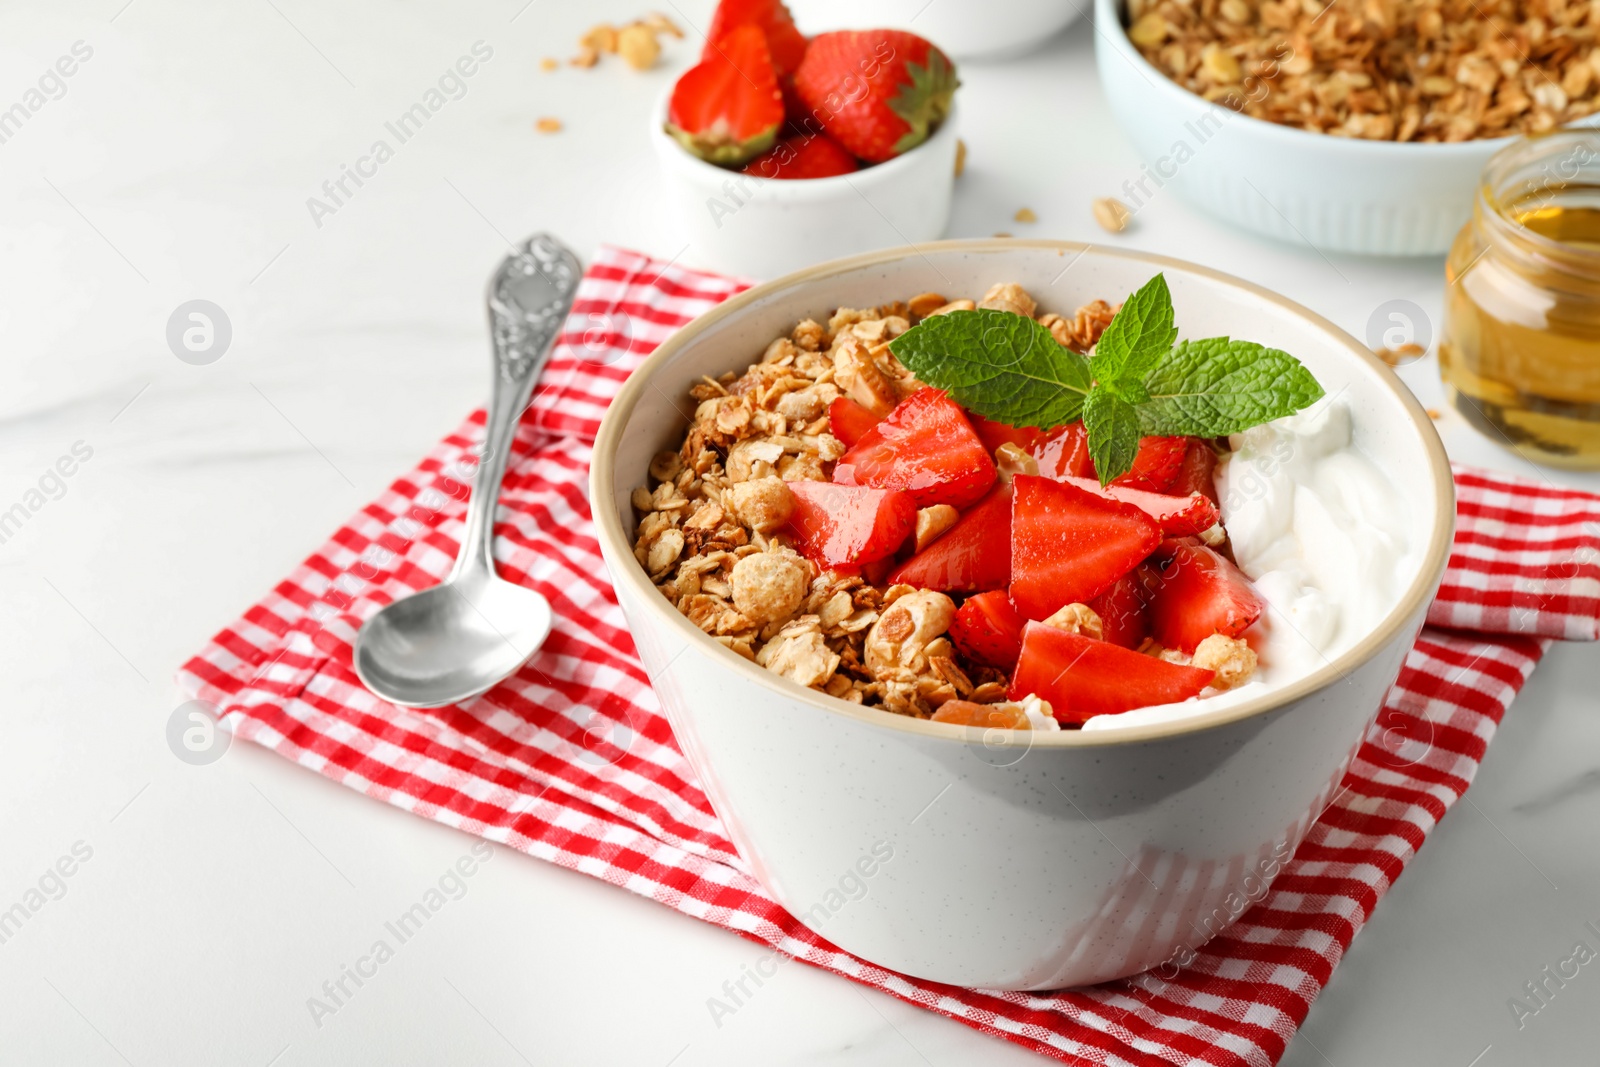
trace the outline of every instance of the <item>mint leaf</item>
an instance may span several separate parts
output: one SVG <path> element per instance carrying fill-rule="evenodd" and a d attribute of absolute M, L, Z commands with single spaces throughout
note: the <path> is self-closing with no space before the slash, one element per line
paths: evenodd
<path fill-rule="evenodd" d="M 1308 370 L 1288 353 L 1250 342 L 1221 337 L 1181 343 L 1169 357 L 1143 378 L 1151 399 L 1138 407 L 1139 424 L 1146 435 L 1223 436 L 1239 432 L 1300 410 L 1319 400 L 1325 392 Z"/>
<path fill-rule="evenodd" d="M 983 417 L 1013 426 L 1050 428 L 1078 420 L 1092 385 L 1089 360 L 1059 344 L 1045 327 L 1031 319 L 1003 310 L 954 311 L 926 319 L 890 343 L 890 351 L 925 384 L 946 391 L 958 404 Z"/>
<path fill-rule="evenodd" d="M 1177 337 L 1170 292 L 1162 274 L 1157 274 L 1125 301 L 1099 339 L 1094 349 L 1092 364 L 1095 377 L 1103 383 L 1125 378 L 1140 380 L 1168 355 Z"/>
<path fill-rule="evenodd" d="M 1083 406 L 1083 417 L 1090 455 L 1101 484 L 1105 485 L 1131 470 L 1140 445 L 1140 421 L 1137 407 L 1104 388 L 1097 387 L 1090 393 Z"/>

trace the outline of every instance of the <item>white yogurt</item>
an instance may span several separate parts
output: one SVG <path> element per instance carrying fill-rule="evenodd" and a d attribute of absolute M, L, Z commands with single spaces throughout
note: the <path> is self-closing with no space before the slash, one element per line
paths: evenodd
<path fill-rule="evenodd" d="M 1390 611 L 1419 564 L 1407 536 L 1409 504 L 1370 459 L 1353 444 L 1350 408 L 1338 399 L 1326 399 L 1305 411 L 1231 437 L 1232 452 L 1220 461 L 1215 475 L 1222 516 L 1239 568 L 1250 578 L 1267 606 L 1259 620 L 1243 635 L 1258 655 L 1258 668 L 1251 682 L 1227 692 L 1210 691 L 1187 701 L 1091 718 L 1082 729 L 1104 730 L 1171 721 L 1239 703 L 1306 676 L 1352 647 Z"/>

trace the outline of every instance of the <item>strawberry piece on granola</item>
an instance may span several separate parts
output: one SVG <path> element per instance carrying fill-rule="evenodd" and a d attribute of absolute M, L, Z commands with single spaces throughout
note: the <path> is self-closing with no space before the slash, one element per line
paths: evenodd
<path fill-rule="evenodd" d="M 1119 579 L 1104 592 L 1086 603 L 1101 619 L 1103 641 L 1134 650 L 1141 645 L 1149 633 L 1145 588 L 1139 579 L 1142 566 Z"/>
<path fill-rule="evenodd" d="M 1210 528 L 1219 521 L 1217 509 L 1211 501 L 1199 493 L 1181 496 L 1152 492 L 1123 486 L 1119 480 L 1102 487 L 1096 479 L 1067 477 L 1060 480 L 1084 490 L 1138 507 L 1158 523 L 1165 537 L 1171 538 L 1192 536 Z"/>
<path fill-rule="evenodd" d="M 967 593 L 1004 589 L 1010 583 L 1012 493 L 1011 486 L 1001 485 L 959 519 L 956 524 L 892 573 L 889 578 L 890 584 L 904 584 L 946 592 Z"/>
<path fill-rule="evenodd" d="M 776 72 L 761 30 L 753 26 L 739 26 L 727 33 L 701 62 L 681 75 L 671 93 L 666 129 L 689 153 L 714 164 L 729 166 L 742 164 L 772 147 L 785 116 Z"/>
<path fill-rule="evenodd" d="M 713 58 L 726 37 L 737 27 L 754 26 L 762 32 L 779 77 L 792 76 L 805 54 L 808 42 L 797 28 L 787 7 L 779 0 L 721 0 L 711 18 L 701 59 Z"/>
<path fill-rule="evenodd" d="M 1056 720 L 1064 725 L 1080 725 L 1096 715 L 1115 714 L 1139 708 L 1182 701 L 1198 695 L 1214 679 L 1213 671 L 1168 662 L 1106 642 L 1031 621 L 1024 627 L 1021 654 L 1008 691 L 1009 700 L 1035 695 L 1049 702 Z"/>
<path fill-rule="evenodd" d="M 1163 437 L 1147 436 L 1142 438 L 1131 469 L 1112 481 L 1111 485 L 1153 492 L 1169 492 L 1182 468 L 1191 439 L 1184 437 Z M 1054 478 L 1089 478 L 1098 480 L 1089 451 L 1085 427 L 1079 421 L 1045 432 L 1028 450 L 1039 462 L 1041 475 Z"/>
<path fill-rule="evenodd" d="M 829 404 L 828 411 L 831 434 L 849 448 L 858 443 L 863 436 L 881 421 L 873 412 L 852 398 L 845 396 L 838 396 Z"/>
<path fill-rule="evenodd" d="M 1016 427 L 988 419 L 968 410 L 967 417 L 975 432 L 991 455 L 1003 444 L 1012 443 L 1025 452 L 1030 452 L 1044 435 L 1044 431 L 1031 427 Z"/>
<path fill-rule="evenodd" d="M 1215 633 L 1236 638 L 1258 619 L 1265 606 L 1247 577 L 1229 560 L 1201 543 L 1167 541 L 1160 546 L 1148 580 L 1152 591 L 1149 612 L 1152 637 L 1163 645 L 1192 654 L 1199 642 Z"/>
<path fill-rule="evenodd" d="M 854 172 L 859 169 L 859 162 L 838 143 L 823 135 L 800 134 L 782 139 L 775 146 L 743 166 L 742 172 L 753 176 L 784 180 L 825 178 Z"/>
<path fill-rule="evenodd" d="M 855 566 L 885 559 L 896 551 L 915 528 L 917 506 L 909 495 L 898 491 L 803 480 L 786 483 L 796 499 L 787 527 L 801 552 L 823 566 Z"/>
<path fill-rule="evenodd" d="M 824 129 L 857 157 L 871 164 L 887 161 L 920 145 L 948 113 L 958 81 L 949 57 L 925 39 L 904 30 L 880 30 L 823 32 L 812 39 L 795 73 L 795 89 L 812 114 L 805 122 L 820 121 Z"/>
<path fill-rule="evenodd" d="M 923 387 L 899 403 L 886 418 L 871 429 L 836 463 L 833 476 L 835 483 L 906 491 L 920 508 L 942 503 L 963 509 L 983 497 L 997 479 L 993 459 L 973 430 L 962 408 L 941 391 Z"/>
<path fill-rule="evenodd" d="M 1072 485 L 1037 476 L 1017 475 L 1013 481 L 1010 597 L 1020 613 L 1031 619 L 1042 620 L 1065 604 L 1089 600 L 1101 594 L 1144 559 L 1163 541 L 1158 523 L 1138 507 Z"/>
<path fill-rule="evenodd" d="M 1178 473 L 1167 491 L 1178 496 L 1199 493 L 1216 505 L 1220 503 L 1215 484 L 1214 473 L 1217 461 L 1217 453 L 1207 441 L 1199 438 L 1190 438 Z"/>
<path fill-rule="evenodd" d="M 990 666 L 1009 672 L 1015 667 L 1022 648 L 1022 632 L 1027 620 L 1017 613 L 1003 590 L 993 590 L 967 598 L 958 610 L 948 632 L 957 650 L 970 662 Z"/>

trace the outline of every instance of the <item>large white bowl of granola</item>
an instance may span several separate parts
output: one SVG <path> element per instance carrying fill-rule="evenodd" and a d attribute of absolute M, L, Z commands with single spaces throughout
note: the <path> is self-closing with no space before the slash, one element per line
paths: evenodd
<path fill-rule="evenodd" d="M 591 490 L 599 539 L 641 656 L 686 754 L 752 872 L 799 919 L 835 944 L 894 971 L 966 986 L 1034 990 L 1096 982 L 1186 960 L 1262 894 L 1334 790 L 1407 652 L 1446 563 L 1454 510 L 1448 464 L 1430 421 L 1385 365 L 1328 322 L 1254 285 L 1165 258 L 1050 242 L 967 241 L 871 254 L 822 265 L 750 290 L 688 325 L 636 371 L 609 410 L 596 443 Z M 1011 412 L 1015 381 L 954 370 L 968 330 L 1006 373 L 1055 361 L 1051 389 L 1025 398 L 1037 426 Z M 1186 360 L 1220 382 L 1217 359 L 1248 371 L 1254 392 L 1210 396 L 1203 410 L 1166 396 Z M 1129 398 L 1146 433 L 1119 454 L 1100 414 Z M 1137 365 L 1146 389 L 1116 375 Z"/>
<path fill-rule="evenodd" d="M 1536 134 L 1566 123 L 1593 125 L 1600 102 L 1600 54 L 1577 45 L 1595 34 L 1587 5 L 1562 13 L 1559 32 L 1531 14 L 1524 25 L 1477 7 L 1441 18 L 1438 6 L 1400 4 L 1375 21 L 1355 7 L 1233 0 L 1201 5 L 1161 0 L 1095 0 L 1097 70 L 1108 104 L 1145 163 L 1115 194 L 1135 213 L 1153 199 L 1173 192 L 1229 222 L 1255 232 L 1319 251 L 1398 256 L 1443 254 L 1469 218 L 1480 175 L 1490 158 L 1520 133 Z"/>

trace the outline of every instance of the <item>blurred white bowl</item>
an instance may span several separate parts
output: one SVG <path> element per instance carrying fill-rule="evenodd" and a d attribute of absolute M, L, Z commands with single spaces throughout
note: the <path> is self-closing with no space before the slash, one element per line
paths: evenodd
<path fill-rule="evenodd" d="M 670 93 L 664 94 L 655 110 L 650 134 L 660 165 L 666 209 L 677 221 L 687 260 L 713 269 L 758 279 L 775 277 L 822 261 L 874 250 L 935 240 L 943 235 L 949 219 L 954 179 L 957 108 L 953 106 L 949 115 L 925 143 L 899 157 L 852 174 L 828 178 L 784 180 L 756 177 L 715 166 L 693 156 L 663 130 Z"/>
<path fill-rule="evenodd" d="M 1493 154 L 1514 139 L 1509 137 L 1450 144 L 1426 144 L 1368 141 L 1318 134 L 1257 119 L 1207 101 L 1177 84 L 1146 60 L 1128 38 L 1123 24 L 1124 0 L 1096 0 L 1096 53 L 1100 80 L 1113 115 L 1146 162 L 1143 191 L 1136 180 L 1113 192 L 1134 210 L 1168 190 L 1225 220 L 1255 232 L 1322 251 L 1394 256 L 1443 254 L 1468 219 L 1482 169 Z"/>
<path fill-rule="evenodd" d="M 793 0 L 788 4 L 801 30 L 809 35 L 836 29 L 898 28 L 908 30 L 930 40 L 954 60 L 990 60 L 1017 56 L 1032 51 L 1084 13 L 1083 0 L 928 0 L 877 0 L 871 4 L 854 0 Z"/>

